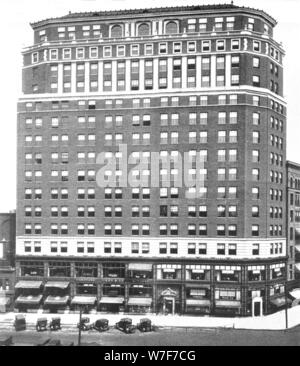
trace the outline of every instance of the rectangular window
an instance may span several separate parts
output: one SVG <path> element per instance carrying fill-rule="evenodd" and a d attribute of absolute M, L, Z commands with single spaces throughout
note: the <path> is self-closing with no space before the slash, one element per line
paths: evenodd
<path fill-rule="evenodd" d="M 225 244 L 217 244 L 217 255 L 225 255 Z"/>
<path fill-rule="evenodd" d="M 233 255 L 233 256 L 237 255 L 237 245 L 235 244 L 229 244 L 228 249 L 228 255 Z"/>

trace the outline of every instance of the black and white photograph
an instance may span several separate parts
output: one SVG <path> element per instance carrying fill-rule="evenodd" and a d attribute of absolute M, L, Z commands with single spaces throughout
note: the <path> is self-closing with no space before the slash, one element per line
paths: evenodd
<path fill-rule="evenodd" d="M 232 346 L 300 346 L 300 131 L 299 74 L 300 0 L 147 0 L 112 0 L 108 2 L 97 0 L 1 0 L 0 40 L 2 46 L 0 100 L 1 115 L 0 132 L 0 346 L 13 347 L 44 346 L 93 346 L 99 353 L 99 361 L 141 362 L 146 361 L 200 361 L 199 347 Z"/>

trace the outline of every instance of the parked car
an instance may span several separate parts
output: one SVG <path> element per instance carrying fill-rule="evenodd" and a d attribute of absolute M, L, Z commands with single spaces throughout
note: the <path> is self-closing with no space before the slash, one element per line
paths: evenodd
<path fill-rule="evenodd" d="M 99 319 L 93 324 L 93 328 L 98 331 L 101 332 L 109 330 L 109 321 L 106 319 Z"/>
<path fill-rule="evenodd" d="M 26 320 L 24 316 L 25 315 L 16 315 L 15 317 L 14 326 L 16 331 L 19 331 L 26 330 Z"/>
<path fill-rule="evenodd" d="M 10 337 L 6 337 L 0 338 L 0 346 L 11 346 L 13 344 L 13 340 L 12 336 L 8 336 Z"/>
<path fill-rule="evenodd" d="M 36 326 L 36 330 L 39 331 L 46 331 L 47 329 L 47 318 L 38 318 L 37 321 Z"/>
<path fill-rule="evenodd" d="M 83 317 L 80 322 L 80 323 L 77 324 L 77 328 L 81 329 L 83 331 L 87 331 L 93 329 L 93 323 L 90 323 L 90 318 L 86 317 Z"/>
<path fill-rule="evenodd" d="M 61 318 L 59 317 L 55 317 L 54 319 L 53 317 L 49 325 L 50 329 L 50 330 L 54 331 L 62 329 L 61 328 Z"/>
<path fill-rule="evenodd" d="M 130 318 L 122 318 L 120 321 L 115 324 L 115 328 L 120 330 L 127 334 L 135 332 L 136 328 L 132 323 L 132 319 Z"/>
<path fill-rule="evenodd" d="M 137 329 L 138 329 L 142 332 L 149 332 L 157 330 L 155 329 L 157 328 L 153 325 L 152 324 L 151 320 L 147 318 L 142 318 L 138 324 L 137 325 Z"/>

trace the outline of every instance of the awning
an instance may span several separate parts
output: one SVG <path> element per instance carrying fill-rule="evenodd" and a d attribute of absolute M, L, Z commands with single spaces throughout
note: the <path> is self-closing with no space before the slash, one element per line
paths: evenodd
<path fill-rule="evenodd" d="M 96 301 L 96 296 L 74 296 L 71 302 L 72 304 L 81 305 L 94 305 L 94 304 Z"/>
<path fill-rule="evenodd" d="M 216 300 L 215 305 L 217 306 L 215 307 L 232 308 L 239 308 L 241 307 L 241 303 L 240 301 L 236 301 Z"/>
<path fill-rule="evenodd" d="M 105 297 L 105 296 L 101 298 L 99 302 L 101 304 L 123 304 L 124 300 L 124 297 Z"/>
<path fill-rule="evenodd" d="M 57 281 L 49 281 L 45 284 L 45 288 L 54 288 L 65 289 L 69 286 L 69 282 Z"/>
<path fill-rule="evenodd" d="M 270 299 L 270 302 L 277 307 L 281 307 L 286 305 L 286 301 L 285 296 L 281 296 L 283 297 L 279 297 L 272 299 Z M 293 302 L 289 299 L 287 299 L 287 304 L 291 303 Z"/>
<path fill-rule="evenodd" d="M 15 286 L 16 289 L 39 289 L 41 287 L 42 283 L 42 281 L 19 281 Z"/>
<path fill-rule="evenodd" d="M 129 263 L 128 270 L 132 270 L 141 271 L 151 272 L 152 270 L 152 264 L 146 263 Z"/>
<path fill-rule="evenodd" d="M 300 245 L 295 245 L 295 250 L 298 252 L 300 252 Z"/>
<path fill-rule="evenodd" d="M 296 263 L 295 265 L 295 269 L 299 272 L 300 272 L 300 263 Z"/>
<path fill-rule="evenodd" d="M 209 307 L 210 305 L 210 300 L 204 299 L 186 299 L 186 305 L 189 306 L 204 306 Z"/>
<path fill-rule="evenodd" d="M 10 302 L 10 298 L 8 297 L 0 297 L 0 306 L 5 306 L 9 304 Z"/>
<path fill-rule="evenodd" d="M 39 304 L 42 298 L 42 295 L 37 295 L 39 296 L 20 296 L 16 299 L 16 303 L 31 304 Z"/>
<path fill-rule="evenodd" d="M 294 289 L 290 292 L 288 293 L 295 299 L 300 299 L 300 288 L 295 288 L 297 289 Z"/>
<path fill-rule="evenodd" d="M 163 272 L 168 273 L 174 273 L 175 271 L 175 269 L 163 268 L 163 270 L 162 268 Z"/>
<path fill-rule="evenodd" d="M 46 305 L 63 305 L 67 304 L 68 300 L 69 300 L 69 296 L 60 297 L 58 296 L 48 296 L 44 303 Z"/>
<path fill-rule="evenodd" d="M 130 299 L 129 297 L 128 305 L 131 306 L 137 305 L 140 306 L 151 306 L 152 302 L 152 298 L 133 297 L 132 297 Z"/>
<path fill-rule="evenodd" d="M 189 283 L 187 285 L 186 283 L 186 288 L 196 288 L 201 290 L 202 289 L 210 289 L 211 286 L 210 285 L 202 284 L 201 285 L 198 283 L 193 283 L 195 284 Z"/>

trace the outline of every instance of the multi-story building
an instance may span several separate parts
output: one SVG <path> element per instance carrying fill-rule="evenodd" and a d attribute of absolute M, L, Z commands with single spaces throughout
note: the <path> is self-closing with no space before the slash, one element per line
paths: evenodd
<path fill-rule="evenodd" d="M 287 173 L 287 197 L 286 201 L 287 209 L 287 239 L 288 261 L 288 276 L 289 286 L 294 290 L 290 293 L 296 300 L 300 300 L 300 289 L 299 291 L 300 283 L 300 165 L 291 161 L 287 161 L 286 165 Z"/>
<path fill-rule="evenodd" d="M 285 304 L 284 292 L 287 270 L 285 195 L 286 106 L 283 96 L 283 49 L 273 38 L 274 19 L 263 11 L 231 5 L 217 5 L 84 13 L 71 13 L 60 18 L 44 20 L 33 24 L 34 44 L 23 51 L 23 93 L 18 102 L 18 164 L 17 307 L 24 310 L 35 307 L 77 309 L 81 304 L 102 311 L 137 311 L 256 315 L 271 312 Z M 127 174 L 122 164 L 130 156 L 128 169 L 135 180 L 158 176 L 159 185 L 137 186 L 123 184 Z M 177 163 L 185 152 L 185 174 L 201 186 L 176 186 L 175 180 L 182 175 Z M 153 153 L 171 158 L 173 164 L 167 169 L 151 165 Z M 104 168 L 104 178 L 115 183 L 101 188 L 100 152 L 111 165 Z M 170 175 L 172 184 L 165 188 L 164 183 Z M 135 168 L 139 158 L 147 163 Z"/>
<path fill-rule="evenodd" d="M 12 309 L 14 297 L 15 273 L 15 249 L 16 227 L 16 215 L 14 211 L 9 213 L 0 213 L 0 312 L 4 312 L 8 310 Z"/>

